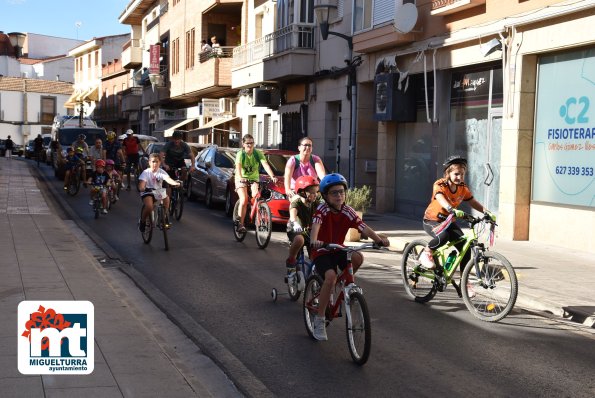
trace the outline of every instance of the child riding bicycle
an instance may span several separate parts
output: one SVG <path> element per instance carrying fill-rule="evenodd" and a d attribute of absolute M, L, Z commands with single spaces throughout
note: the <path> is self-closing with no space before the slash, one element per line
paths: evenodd
<path fill-rule="evenodd" d="M 68 191 L 68 187 L 71 175 L 73 172 L 77 171 L 77 166 L 84 168 L 85 166 L 84 160 L 82 158 L 82 150 L 80 150 L 80 156 L 77 152 L 75 155 L 75 151 L 73 147 L 68 147 L 67 151 L 67 155 L 64 160 L 65 160 L 65 170 L 64 185 L 63 189 Z"/>
<path fill-rule="evenodd" d="M 88 177 L 87 183 L 90 183 L 92 186 L 90 192 L 90 200 L 89 205 L 93 205 L 93 203 L 98 194 L 99 196 L 100 194 L 103 207 L 102 213 L 107 215 L 107 188 L 111 181 L 110 175 L 105 171 L 106 162 L 101 159 L 95 161 L 95 171 L 90 174 L 92 175 Z"/>
<path fill-rule="evenodd" d="M 347 255 L 345 251 L 330 251 L 321 247 L 328 243 L 343 244 L 349 228 L 355 228 L 381 246 L 389 246 L 388 238 L 378 234 L 363 222 L 354 210 L 345 204 L 345 200 L 348 187 L 346 179 L 341 174 L 333 173 L 325 176 L 320 183 L 320 191 L 326 203 L 319 205 L 312 220 L 311 241 L 312 252 L 311 257 L 315 264 L 317 272 L 324 280 L 320 293 L 318 307 L 318 315 L 314 317 L 313 334 L 317 340 L 327 340 L 325 321 L 325 312 L 337 275 L 337 266 L 341 271 L 347 264 Z M 354 274 L 363 262 L 363 255 L 359 252 L 353 252 L 351 259 Z"/>
<path fill-rule="evenodd" d="M 321 202 L 319 195 L 319 184 L 318 179 L 309 175 L 305 175 L 299 177 L 296 181 L 294 189 L 298 193 L 292 199 L 290 203 L 289 212 L 290 216 L 287 225 L 287 234 L 290 242 L 289 255 L 286 262 L 288 281 L 289 283 L 294 276 L 296 271 L 296 257 L 303 246 L 309 247 L 309 234 L 312 224 L 312 217 L 316 209 Z"/>
<path fill-rule="evenodd" d="M 436 267 L 433 257 L 433 251 L 448 242 L 456 240 L 464 235 L 463 230 L 454 222 L 454 217 L 463 217 L 466 213 L 456 208 L 464 201 L 468 202 L 471 207 L 478 211 L 487 213 L 495 221 L 496 217 L 474 198 L 470 190 L 464 182 L 464 178 L 467 170 L 467 160 L 461 156 L 456 155 L 448 157 L 443 165 L 444 169 L 444 176 L 433 184 L 433 192 L 431 202 L 425 211 L 423 219 L 423 228 L 432 238 L 420 256 L 421 265 L 425 268 L 430 270 Z M 460 269 L 461 275 L 472 254 L 468 251 L 461 262 Z M 459 251 L 463 248 L 464 242 L 455 246 Z"/>
<path fill-rule="evenodd" d="M 235 161 L 235 188 L 238 194 L 240 206 L 240 217 L 237 229 L 238 233 L 245 233 L 246 229 L 244 223 L 248 202 L 248 187 L 251 187 L 252 197 L 256 196 L 259 187 L 258 183 L 260 178 L 259 167 L 261 164 L 274 183 L 278 182 L 275 175 L 262 152 L 254 148 L 254 139 L 252 135 L 247 134 L 242 137 L 243 150 L 238 151 Z"/>

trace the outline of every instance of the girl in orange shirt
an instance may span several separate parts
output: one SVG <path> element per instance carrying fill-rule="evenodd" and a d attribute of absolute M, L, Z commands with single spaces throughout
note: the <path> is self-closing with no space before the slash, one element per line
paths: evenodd
<path fill-rule="evenodd" d="M 433 230 L 446 219 L 451 212 L 456 217 L 462 217 L 466 213 L 456 208 L 464 201 L 468 202 L 471 207 L 480 212 L 488 212 L 481 203 L 476 200 L 464 182 L 468 161 L 460 156 L 456 155 L 448 158 L 444 163 L 444 177 L 434 182 L 431 202 L 424 213 L 423 224 L 424 230 L 433 238 L 420 256 L 421 265 L 428 269 L 435 269 L 435 263 L 433 257 L 433 251 L 448 242 L 458 239 L 464 234 L 460 227 L 454 222 L 437 234 Z M 469 260 L 471 253 L 467 252 L 461 263 L 461 273 Z M 458 250 L 462 249 L 463 243 L 456 246 Z M 495 220 L 495 216 L 490 213 L 491 217 Z"/>

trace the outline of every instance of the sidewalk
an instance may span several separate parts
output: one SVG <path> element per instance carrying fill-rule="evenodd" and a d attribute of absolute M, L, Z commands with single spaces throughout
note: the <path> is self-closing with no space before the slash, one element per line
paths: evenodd
<path fill-rule="evenodd" d="M 509 260 L 515 269 L 519 283 L 519 290 L 516 306 L 527 310 L 548 313 L 590 326 L 595 328 L 595 257 L 592 253 L 526 241 L 514 241 L 497 238 L 492 250 L 499 252 Z M 401 252 L 408 243 L 416 239 L 428 240 L 429 236 L 423 231 L 421 220 L 411 220 L 391 214 L 371 214 L 364 215 L 364 221 L 373 229 L 388 236 L 391 243 L 391 249 Z"/>
<path fill-rule="evenodd" d="M 73 222 L 59 218 L 56 211 L 50 208 L 31 173 L 28 162 L 1 157 L 0 165 L 0 313 L 5 320 L 0 326 L 0 389 L 2 396 L 19 397 L 123 397 L 136 396 L 159 397 L 237 397 L 241 395 L 224 373 L 166 318 L 126 276 L 116 268 L 103 267 L 95 257 L 90 243 L 84 241 L 83 234 Z M 95 306 L 95 361 L 93 374 L 81 376 L 56 375 L 26 376 L 19 373 L 17 366 L 17 305 L 23 300 L 90 300 Z"/>

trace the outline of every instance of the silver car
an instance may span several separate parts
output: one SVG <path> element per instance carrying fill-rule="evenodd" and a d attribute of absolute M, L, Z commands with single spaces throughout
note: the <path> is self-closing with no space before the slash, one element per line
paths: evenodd
<path fill-rule="evenodd" d="M 189 197 L 204 198 L 206 206 L 210 208 L 213 207 L 214 203 L 224 203 L 226 198 L 227 183 L 234 170 L 235 157 L 239 148 L 234 148 L 220 147 L 216 145 L 212 145 L 207 147 L 199 153 L 195 160 L 195 170 L 191 172 L 190 185 L 188 191 Z"/>

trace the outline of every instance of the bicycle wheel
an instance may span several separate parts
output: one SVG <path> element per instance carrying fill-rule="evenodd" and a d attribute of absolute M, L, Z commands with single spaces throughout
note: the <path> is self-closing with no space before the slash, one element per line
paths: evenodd
<path fill-rule="evenodd" d="M 518 283 L 515 271 L 509 261 L 499 253 L 493 252 L 484 252 L 478 260 L 479 276 L 472 260 L 468 263 L 463 273 L 461 284 L 463 300 L 468 310 L 478 319 L 488 322 L 496 322 L 507 316 L 513 308 L 516 302 L 518 291 Z"/>
<path fill-rule="evenodd" d="M 238 228 L 239 221 L 240 217 L 240 204 L 238 200 L 235 205 L 233 211 L 233 227 L 234 235 L 235 239 L 239 242 L 243 241 L 247 234 L 247 232 L 238 232 L 237 228 Z"/>
<path fill-rule="evenodd" d="M 69 182 L 67 192 L 70 196 L 75 196 L 78 192 L 80 188 L 80 176 L 78 171 L 71 173 L 69 180 Z"/>
<path fill-rule="evenodd" d="M 428 242 L 421 240 L 414 240 L 408 244 L 404 250 L 402 259 L 401 270 L 404 289 L 408 296 L 418 302 L 426 302 L 430 300 L 435 296 L 437 291 L 434 282 L 434 272 L 421 269 L 419 257 Z"/>
<path fill-rule="evenodd" d="M 258 247 L 262 249 L 266 248 L 270 240 L 272 232 L 272 216 L 270 208 L 266 202 L 258 202 L 258 208 L 256 214 L 255 228 L 256 234 L 256 240 Z"/>
<path fill-rule="evenodd" d="M 153 219 L 153 213 L 151 213 L 147 218 L 145 221 L 145 227 L 144 232 L 140 232 L 143 239 L 144 243 L 149 244 L 152 238 L 153 226 L 152 217 Z M 141 216 L 138 220 L 142 220 L 142 213 L 144 209 L 145 206 L 144 203 L 141 209 Z"/>
<path fill-rule="evenodd" d="M 287 285 L 289 298 L 293 301 L 297 301 L 300 298 L 301 292 L 299 289 L 299 279 L 304 277 L 302 273 L 296 271 L 294 276 L 291 281 L 287 281 Z M 296 270 L 298 269 L 297 267 Z"/>
<path fill-rule="evenodd" d="M 163 233 L 165 249 L 167 252 L 169 249 L 168 238 L 167 234 L 166 219 L 166 213 L 163 208 L 162 205 L 159 205 L 158 210 L 158 222 Z"/>
<path fill-rule="evenodd" d="M 94 199 L 93 204 L 94 217 L 95 219 L 99 218 L 100 210 L 101 207 L 99 199 Z"/>
<path fill-rule="evenodd" d="M 347 314 L 346 319 L 346 332 L 348 345 L 351 356 L 354 362 L 359 365 L 365 364 L 369 357 L 371 345 L 371 332 L 370 319 L 367 305 L 363 295 L 359 292 L 355 291 L 349 294 L 349 304 L 345 304 Z"/>
<path fill-rule="evenodd" d="M 175 216 L 176 220 L 180 220 L 181 219 L 184 207 L 184 196 L 181 191 L 180 188 L 174 189 L 177 193 L 176 205 L 174 211 Z"/>
<path fill-rule="evenodd" d="M 304 320 L 307 332 L 310 337 L 314 339 L 313 330 L 314 315 L 317 315 L 318 309 L 318 303 L 320 291 L 323 281 L 321 277 L 317 275 L 312 275 L 307 281 L 303 299 L 303 310 Z"/>

